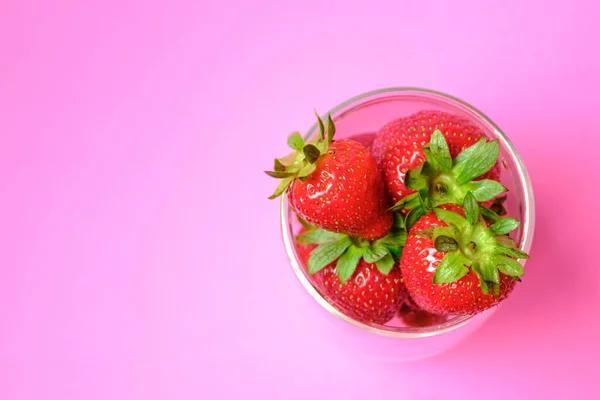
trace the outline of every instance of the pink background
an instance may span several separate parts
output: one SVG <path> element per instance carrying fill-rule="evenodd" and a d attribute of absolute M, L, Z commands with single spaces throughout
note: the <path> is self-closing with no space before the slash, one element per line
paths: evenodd
<path fill-rule="evenodd" d="M 599 319 L 598 205 L 594 198 L 600 176 L 598 19 L 600 8 L 598 1 L 247 1 L 2 1 L 0 9 L 0 399 L 69 399 L 358 398 L 434 399 L 439 398 L 598 398 Z M 525 281 L 489 321 L 466 341 L 441 356 L 409 364 L 371 356 L 362 347 L 337 347 L 336 334 L 354 335 L 353 329 L 329 317 L 304 291 L 289 267 L 279 234 L 277 203 L 265 199 L 276 183 L 261 172 L 285 150 L 285 137 L 291 130 L 305 130 L 313 121 L 313 107 L 323 112 L 350 97 L 372 89 L 399 85 L 423 86 L 449 92 L 481 108 L 509 134 L 530 170 L 537 201 L 537 230 Z"/>

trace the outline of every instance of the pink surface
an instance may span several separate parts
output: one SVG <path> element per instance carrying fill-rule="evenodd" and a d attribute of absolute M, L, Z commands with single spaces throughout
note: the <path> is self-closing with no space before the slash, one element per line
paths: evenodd
<path fill-rule="evenodd" d="M 597 1 L 356 1 L 242 2 L 78 1 L 37 2 L 0 1 L 0 327 L 0 399 L 84 399 L 349 398 L 433 399 L 443 398 L 598 398 L 599 276 L 595 241 L 600 214 L 593 197 L 600 174 L 598 122 L 600 57 L 597 48 L 599 6 Z M 358 334 L 321 310 L 303 290 L 289 267 L 278 229 L 278 204 L 265 200 L 275 183 L 261 172 L 284 150 L 284 137 L 292 130 L 305 130 L 313 121 L 312 108 L 322 111 L 366 90 L 395 85 L 416 85 L 442 90 L 467 100 L 487 113 L 509 134 L 530 170 L 537 200 L 537 230 L 524 282 L 507 302 L 466 341 L 441 356 L 409 364 L 367 353 L 363 346 L 337 345 Z"/>

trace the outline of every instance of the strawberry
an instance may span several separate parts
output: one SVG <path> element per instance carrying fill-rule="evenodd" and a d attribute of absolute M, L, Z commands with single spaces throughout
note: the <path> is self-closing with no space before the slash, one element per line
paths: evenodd
<path fill-rule="evenodd" d="M 350 317 L 362 322 L 380 324 L 384 324 L 394 317 L 401 303 L 406 295 L 406 291 L 402 282 L 400 270 L 397 264 L 386 274 L 382 273 L 374 263 L 368 263 L 362 259 L 349 279 L 344 284 L 340 280 L 337 269 L 337 261 L 318 271 L 315 278 L 318 287 L 323 294 L 330 299 L 330 303 Z"/>
<path fill-rule="evenodd" d="M 379 239 L 388 233 L 393 222 L 392 214 L 388 210 L 390 203 L 386 194 L 382 176 L 375 159 L 366 147 L 354 140 L 333 140 L 335 132 L 335 125 L 329 116 L 326 130 L 322 120 L 318 118 L 320 133 L 314 140 L 307 144 L 297 131 L 288 137 L 288 145 L 295 151 L 283 159 L 275 159 L 274 171 L 264 171 L 270 176 L 283 179 L 270 199 L 278 197 L 287 189 L 289 204 L 296 213 L 309 223 L 330 231 L 338 232 L 371 240 Z"/>
<path fill-rule="evenodd" d="M 351 136 L 347 139 L 352 140 L 353 140 L 361 144 L 367 148 L 367 149 L 371 150 L 374 141 L 376 136 L 376 133 L 372 132 L 368 133 L 363 133 L 355 134 Z"/>
<path fill-rule="evenodd" d="M 463 201 L 464 207 L 451 204 L 442 205 L 420 218 L 414 225 L 408 234 L 401 261 L 401 269 L 405 283 L 410 295 L 417 305 L 429 312 L 439 314 L 476 314 L 498 304 L 505 299 L 515 286 L 515 282 L 523 275 L 523 267 L 515 258 L 526 259 L 530 256 L 518 249 L 515 243 L 507 234 L 518 227 L 519 222 L 512 218 L 501 218 L 492 212 L 478 205 L 472 193 L 468 192 Z M 481 213 L 492 221 L 487 223 Z"/>
<path fill-rule="evenodd" d="M 406 326 L 413 327 L 426 327 L 443 323 L 447 321 L 447 316 L 430 313 L 420 308 L 409 295 L 407 296 L 400 308 L 398 315 L 399 317 Z"/>
<path fill-rule="evenodd" d="M 390 232 L 381 239 L 370 241 L 318 228 L 303 228 L 296 238 L 296 248 L 298 257 L 312 277 L 314 285 L 328 302 L 345 314 L 361 322 L 383 324 L 393 318 L 406 294 L 399 267 L 400 252 L 406 238 L 402 218 L 397 218 Z"/>
<path fill-rule="evenodd" d="M 387 189 L 395 203 L 403 202 L 397 208 L 413 208 L 417 205 L 416 191 L 424 189 L 433 206 L 446 203 L 460 204 L 467 191 L 472 190 L 478 201 L 484 202 L 491 200 L 505 190 L 498 182 L 500 169 L 498 164 L 499 144 L 497 140 L 487 142 L 482 131 L 465 119 L 448 113 L 436 111 L 423 111 L 390 122 L 379 131 L 373 145 L 372 151 L 381 167 Z"/>

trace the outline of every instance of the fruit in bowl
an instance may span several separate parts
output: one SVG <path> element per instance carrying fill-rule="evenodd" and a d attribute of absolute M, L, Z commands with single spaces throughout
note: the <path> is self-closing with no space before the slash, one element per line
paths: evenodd
<path fill-rule="evenodd" d="M 476 119 L 447 107 L 432 108 L 425 102 L 422 106 L 396 116 L 389 109 L 385 114 L 393 118 L 383 121 L 378 113 L 379 126 L 365 128 L 344 123 L 344 114 L 338 118 L 343 123 L 344 137 L 338 137 L 339 122 L 330 114 L 322 120 L 318 115 L 315 134 L 305 136 L 293 132 L 288 138 L 290 154 L 275 160 L 269 175 L 281 181 L 270 198 L 285 197 L 285 205 L 299 222 L 289 233 L 302 274 L 319 295 L 346 320 L 376 332 L 416 332 L 424 329 L 441 333 L 505 301 L 524 274 L 522 261 L 529 258 L 522 243 L 523 229 L 518 218 L 505 216 L 514 182 L 504 183 L 501 141 L 484 130 Z M 515 195 L 522 197 L 522 185 Z"/>

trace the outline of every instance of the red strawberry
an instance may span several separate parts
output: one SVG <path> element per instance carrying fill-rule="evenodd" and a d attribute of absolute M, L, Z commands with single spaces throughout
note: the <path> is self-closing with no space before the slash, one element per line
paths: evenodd
<path fill-rule="evenodd" d="M 393 220 L 392 214 L 388 212 L 390 204 L 386 194 L 382 176 L 375 159 L 367 148 L 357 142 L 350 140 L 332 140 L 335 133 L 335 126 L 329 117 L 327 131 L 319 118 L 320 134 L 316 141 L 306 144 L 298 133 L 291 134 L 287 143 L 296 151 L 283 160 L 276 159 L 274 171 L 265 171 L 271 176 L 283 179 L 271 198 L 277 197 L 287 189 L 289 204 L 296 213 L 310 224 L 335 232 L 339 232 L 372 240 L 383 237 L 390 230 Z"/>
<path fill-rule="evenodd" d="M 426 327 L 440 324 L 447 321 L 447 316 L 430 313 L 422 309 L 408 296 L 407 296 L 399 311 L 398 315 L 405 325 L 412 327 Z"/>
<path fill-rule="evenodd" d="M 381 174 L 373 157 L 365 147 L 356 142 L 348 140 L 331 142 L 328 153 L 321 157 L 314 172 L 303 182 L 298 179 L 292 182 L 288 194 L 291 207 L 308 222 L 328 230 L 345 233 L 349 235 L 362 237 L 371 240 L 384 236 L 390 229 L 393 217 L 387 211 L 390 205 L 386 196 Z"/>
<path fill-rule="evenodd" d="M 390 233 L 383 238 L 372 242 L 321 229 L 303 229 L 295 239 L 298 257 L 305 265 L 312 277 L 314 285 L 327 301 L 343 313 L 359 321 L 382 324 L 392 319 L 407 293 L 401 278 L 398 262 L 398 257 L 407 235 L 403 228 L 395 224 Z"/>
<path fill-rule="evenodd" d="M 433 198 L 437 198 L 438 203 L 457 203 L 467 192 L 461 188 L 466 182 L 456 183 L 457 177 L 452 167 L 455 160 L 463 150 L 474 145 L 486 136 L 483 132 L 467 120 L 458 116 L 438 111 L 421 111 L 415 114 L 389 122 L 379 131 L 373 144 L 372 151 L 382 170 L 385 183 L 394 203 L 396 203 L 415 192 L 419 185 L 411 185 L 405 181 L 408 172 L 422 172 L 418 170 L 426 160 L 434 167 L 429 180 L 421 185 L 427 186 Z M 485 153 L 492 154 L 492 160 L 487 168 L 479 169 L 477 176 L 467 176 L 462 173 L 461 178 L 469 177 L 468 182 L 477 179 L 485 179 L 498 180 L 500 173 L 497 157 L 498 143 L 494 141 L 485 146 L 490 148 L 481 148 L 467 164 L 474 165 L 473 160 L 480 158 Z M 429 145 L 435 130 L 442 132 L 437 145 L 445 146 L 449 154 L 445 154 L 443 148 Z M 440 157 L 448 159 L 447 168 L 443 168 L 437 161 Z M 434 193 L 437 183 L 443 184 L 442 191 Z M 431 154 L 426 157 L 426 153 L 429 148 Z M 494 158 L 492 152 L 497 152 Z"/>
<path fill-rule="evenodd" d="M 374 141 L 376 136 L 376 133 L 372 132 L 368 133 L 362 133 L 353 135 L 348 138 L 349 140 L 353 140 L 361 144 L 367 148 L 367 149 L 371 150 Z"/>
<path fill-rule="evenodd" d="M 506 235 L 520 224 L 512 218 L 492 217 L 497 220 L 489 226 L 479 214 L 480 208 L 470 191 L 464 199 L 464 209 L 456 205 L 443 205 L 418 220 L 409 233 L 401 260 L 401 269 L 406 286 L 412 299 L 424 310 L 438 314 L 475 314 L 496 305 L 507 297 L 523 273 L 523 268 L 515 258 L 530 258 L 517 248 L 515 242 Z M 495 215 L 485 212 L 489 216 Z"/>
<path fill-rule="evenodd" d="M 329 298 L 330 303 L 350 317 L 362 322 L 384 324 L 393 318 L 406 295 L 400 271 L 396 264 L 387 275 L 380 272 L 375 263 L 367 263 L 364 259 L 359 262 L 354 273 L 346 283 L 342 284 L 336 270 L 337 261 L 322 269 L 314 275 L 318 287 L 323 294 Z"/>

